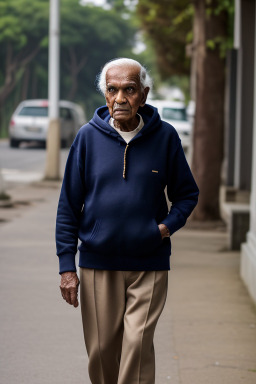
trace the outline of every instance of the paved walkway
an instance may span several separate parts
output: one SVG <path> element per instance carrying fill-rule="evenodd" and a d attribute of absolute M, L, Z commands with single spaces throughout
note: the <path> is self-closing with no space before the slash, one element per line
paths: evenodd
<path fill-rule="evenodd" d="M 20 201 L 14 208 L 0 208 L 0 350 L 0 384 L 90 384 L 87 374 L 87 361 L 84 348 L 80 314 L 80 310 L 69 306 L 62 300 L 59 291 L 58 261 L 55 255 L 54 234 L 55 214 L 60 184 L 39 183 L 34 185 L 18 188 L 12 191 L 14 201 Z M 209 229 L 203 231 L 191 229 L 183 229 L 173 237 L 172 270 L 169 277 L 169 291 L 166 306 L 156 332 L 155 344 L 157 357 L 157 371 L 156 384 L 256 384 L 256 309 L 239 277 L 239 253 L 227 252 L 226 247 L 227 240 L 225 231 Z"/>

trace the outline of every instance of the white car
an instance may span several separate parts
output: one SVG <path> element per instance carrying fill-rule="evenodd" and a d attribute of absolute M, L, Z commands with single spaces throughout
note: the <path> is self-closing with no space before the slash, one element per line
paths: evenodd
<path fill-rule="evenodd" d="M 42 100 L 39 99 L 35 100 L 26 100 L 20 103 L 13 114 L 10 121 L 9 128 L 10 147 L 18 147 L 21 142 L 30 142 L 34 141 L 39 142 L 46 143 L 49 123 L 48 112 L 48 100 Z M 83 109 L 77 104 L 67 101 L 61 100 L 59 103 L 59 112 L 61 128 L 61 144 L 63 147 L 71 145 L 76 134 L 79 129 L 85 122 L 85 115 Z"/>
<path fill-rule="evenodd" d="M 177 101 L 159 100 L 150 100 L 146 102 L 152 105 L 157 108 L 161 119 L 167 122 L 173 126 L 177 131 L 181 140 L 182 146 L 186 150 L 191 146 L 192 126 L 191 121 L 188 120 L 185 103 Z"/>

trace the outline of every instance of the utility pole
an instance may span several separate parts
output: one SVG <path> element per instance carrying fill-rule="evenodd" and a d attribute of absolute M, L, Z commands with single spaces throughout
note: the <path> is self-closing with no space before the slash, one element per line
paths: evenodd
<path fill-rule="evenodd" d="M 50 180 L 58 180 L 60 177 L 59 173 L 60 165 L 60 131 L 59 108 L 59 54 L 60 50 L 59 45 L 59 37 L 60 33 L 59 22 L 59 0 L 50 0 L 50 11 L 49 34 L 49 44 L 48 79 L 48 96 L 49 104 L 48 111 L 49 123 L 47 141 L 47 145 L 45 179 Z"/>

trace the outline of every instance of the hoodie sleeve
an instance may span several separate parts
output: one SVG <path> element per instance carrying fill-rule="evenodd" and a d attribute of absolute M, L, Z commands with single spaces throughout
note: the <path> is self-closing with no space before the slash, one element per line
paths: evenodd
<path fill-rule="evenodd" d="M 197 204 L 199 191 L 185 157 L 185 155 L 179 138 L 177 132 L 173 141 L 174 141 L 176 149 L 175 152 L 173 150 L 169 151 L 168 166 L 167 194 L 169 199 L 172 204 L 170 211 L 166 218 L 161 222 L 167 226 L 171 235 L 185 225 L 187 219 Z"/>
<path fill-rule="evenodd" d="M 79 150 L 73 144 L 70 150 L 67 162 L 62 186 L 58 206 L 56 224 L 56 240 L 57 254 L 59 257 L 60 274 L 69 271 L 76 271 L 75 256 L 77 251 L 78 237 L 79 222 L 84 202 L 85 194 L 85 189 L 82 163 Z"/>

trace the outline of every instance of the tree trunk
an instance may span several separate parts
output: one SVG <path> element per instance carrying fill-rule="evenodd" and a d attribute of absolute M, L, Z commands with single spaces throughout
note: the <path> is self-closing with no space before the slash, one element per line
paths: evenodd
<path fill-rule="evenodd" d="M 13 49 L 11 44 L 9 43 L 7 47 L 7 53 L 5 67 L 5 78 L 3 86 L 0 89 L 0 106 L 4 105 L 5 101 L 15 87 L 17 82 L 17 77 L 16 75 L 21 68 L 25 68 L 34 58 L 40 49 L 40 45 L 33 47 L 29 53 L 25 53 L 25 49 L 20 51 L 15 57 L 13 53 Z"/>
<path fill-rule="evenodd" d="M 87 61 L 87 56 L 81 56 L 83 57 L 79 61 L 76 55 L 75 48 L 74 50 L 71 46 L 68 51 L 69 51 L 69 53 L 70 63 L 67 63 L 68 68 L 70 72 L 71 80 L 71 88 L 69 91 L 67 98 L 69 100 L 74 100 L 78 87 L 78 76 L 81 71 L 84 67 Z"/>
<path fill-rule="evenodd" d="M 196 48 L 196 111 L 194 128 L 193 147 L 192 170 L 200 190 L 199 202 L 193 216 L 194 220 L 215 220 L 219 219 L 219 191 L 221 180 L 221 168 L 223 157 L 224 113 L 225 64 L 225 60 L 221 58 L 218 46 L 213 49 L 207 48 L 207 41 L 208 41 L 220 36 L 224 37 L 226 33 L 227 14 L 222 13 L 216 16 L 213 12 L 209 15 L 206 14 L 206 7 L 214 11 L 218 5 L 218 1 L 214 0 L 209 3 L 207 0 L 195 0 L 195 20 L 198 29 L 197 40 L 194 44 Z"/>
<path fill-rule="evenodd" d="M 25 70 L 25 72 L 23 78 L 22 89 L 21 96 L 21 100 L 23 100 L 27 99 L 28 91 L 30 76 L 30 69 L 28 65 Z"/>
<path fill-rule="evenodd" d="M 30 89 L 31 94 L 31 98 L 34 99 L 38 98 L 38 78 L 36 72 L 36 66 L 33 66 L 32 80 L 31 85 L 31 91 Z"/>

